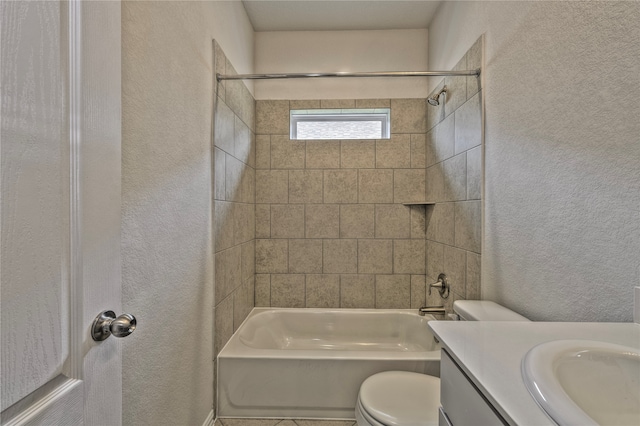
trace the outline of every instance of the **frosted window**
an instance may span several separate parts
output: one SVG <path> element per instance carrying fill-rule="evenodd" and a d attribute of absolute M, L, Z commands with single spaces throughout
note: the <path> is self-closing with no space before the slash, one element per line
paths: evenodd
<path fill-rule="evenodd" d="M 390 109 L 351 109 L 329 110 L 292 110 L 290 116 L 291 139 L 305 140 L 322 139 L 388 139 L 390 132 L 389 126 L 390 116 Z"/>

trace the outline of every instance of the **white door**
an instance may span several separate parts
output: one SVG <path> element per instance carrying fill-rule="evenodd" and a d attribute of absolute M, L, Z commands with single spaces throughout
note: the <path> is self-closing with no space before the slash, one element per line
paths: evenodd
<path fill-rule="evenodd" d="M 113 336 L 97 344 L 90 336 L 91 322 L 101 312 L 109 309 L 121 314 L 120 231 L 121 50 L 120 29 L 120 3 L 116 1 L 1 1 L 1 51 L 0 216 L 1 224 L 0 305 L 1 425 L 26 424 L 61 425 L 121 425 L 122 394 L 121 343 Z"/>

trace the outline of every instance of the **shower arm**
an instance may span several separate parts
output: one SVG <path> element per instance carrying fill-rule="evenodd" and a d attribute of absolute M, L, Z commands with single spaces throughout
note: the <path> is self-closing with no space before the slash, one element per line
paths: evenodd
<path fill-rule="evenodd" d="M 313 78 L 331 78 L 335 77 L 348 78 L 373 77 L 425 77 L 448 76 L 472 76 L 479 77 L 481 72 L 480 68 L 474 70 L 452 71 L 426 71 L 404 72 L 357 72 L 353 73 L 347 72 L 323 73 L 282 73 L 260 74 L 239 74 L 235 75 L 221 74 L 217 73 L 216 76 L 217 81 L 230 80 L 249 80 L 272 79 L 290 79 Z"/>

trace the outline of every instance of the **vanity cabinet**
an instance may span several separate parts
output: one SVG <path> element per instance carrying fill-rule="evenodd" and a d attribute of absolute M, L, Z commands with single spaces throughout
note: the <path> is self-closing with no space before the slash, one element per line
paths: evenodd
<path fill-rule="evenodd" d="M 439 426 L 499 426 L 508 424 L 496 411 L 443 348 L 441 359 L 441 404 L 439 420 Z"/>

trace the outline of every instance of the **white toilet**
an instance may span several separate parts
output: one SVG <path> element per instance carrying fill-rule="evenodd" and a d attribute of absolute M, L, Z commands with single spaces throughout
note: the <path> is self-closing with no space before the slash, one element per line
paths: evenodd
<path fill-rule="evenodd" d="M 358 426 L 438 426 L 438 410 L 440 403 L 440 378 L 414 372 L 394 371 L 387 371 L 370 376 L 361 385 L 356 406 L 355 413 Z M 480 321 L 529 321 L 528 319 L 502 306 L 490 301 L 476 301 L 461 300 L 454 302 L 453 308 L 459 320 Z"/>

